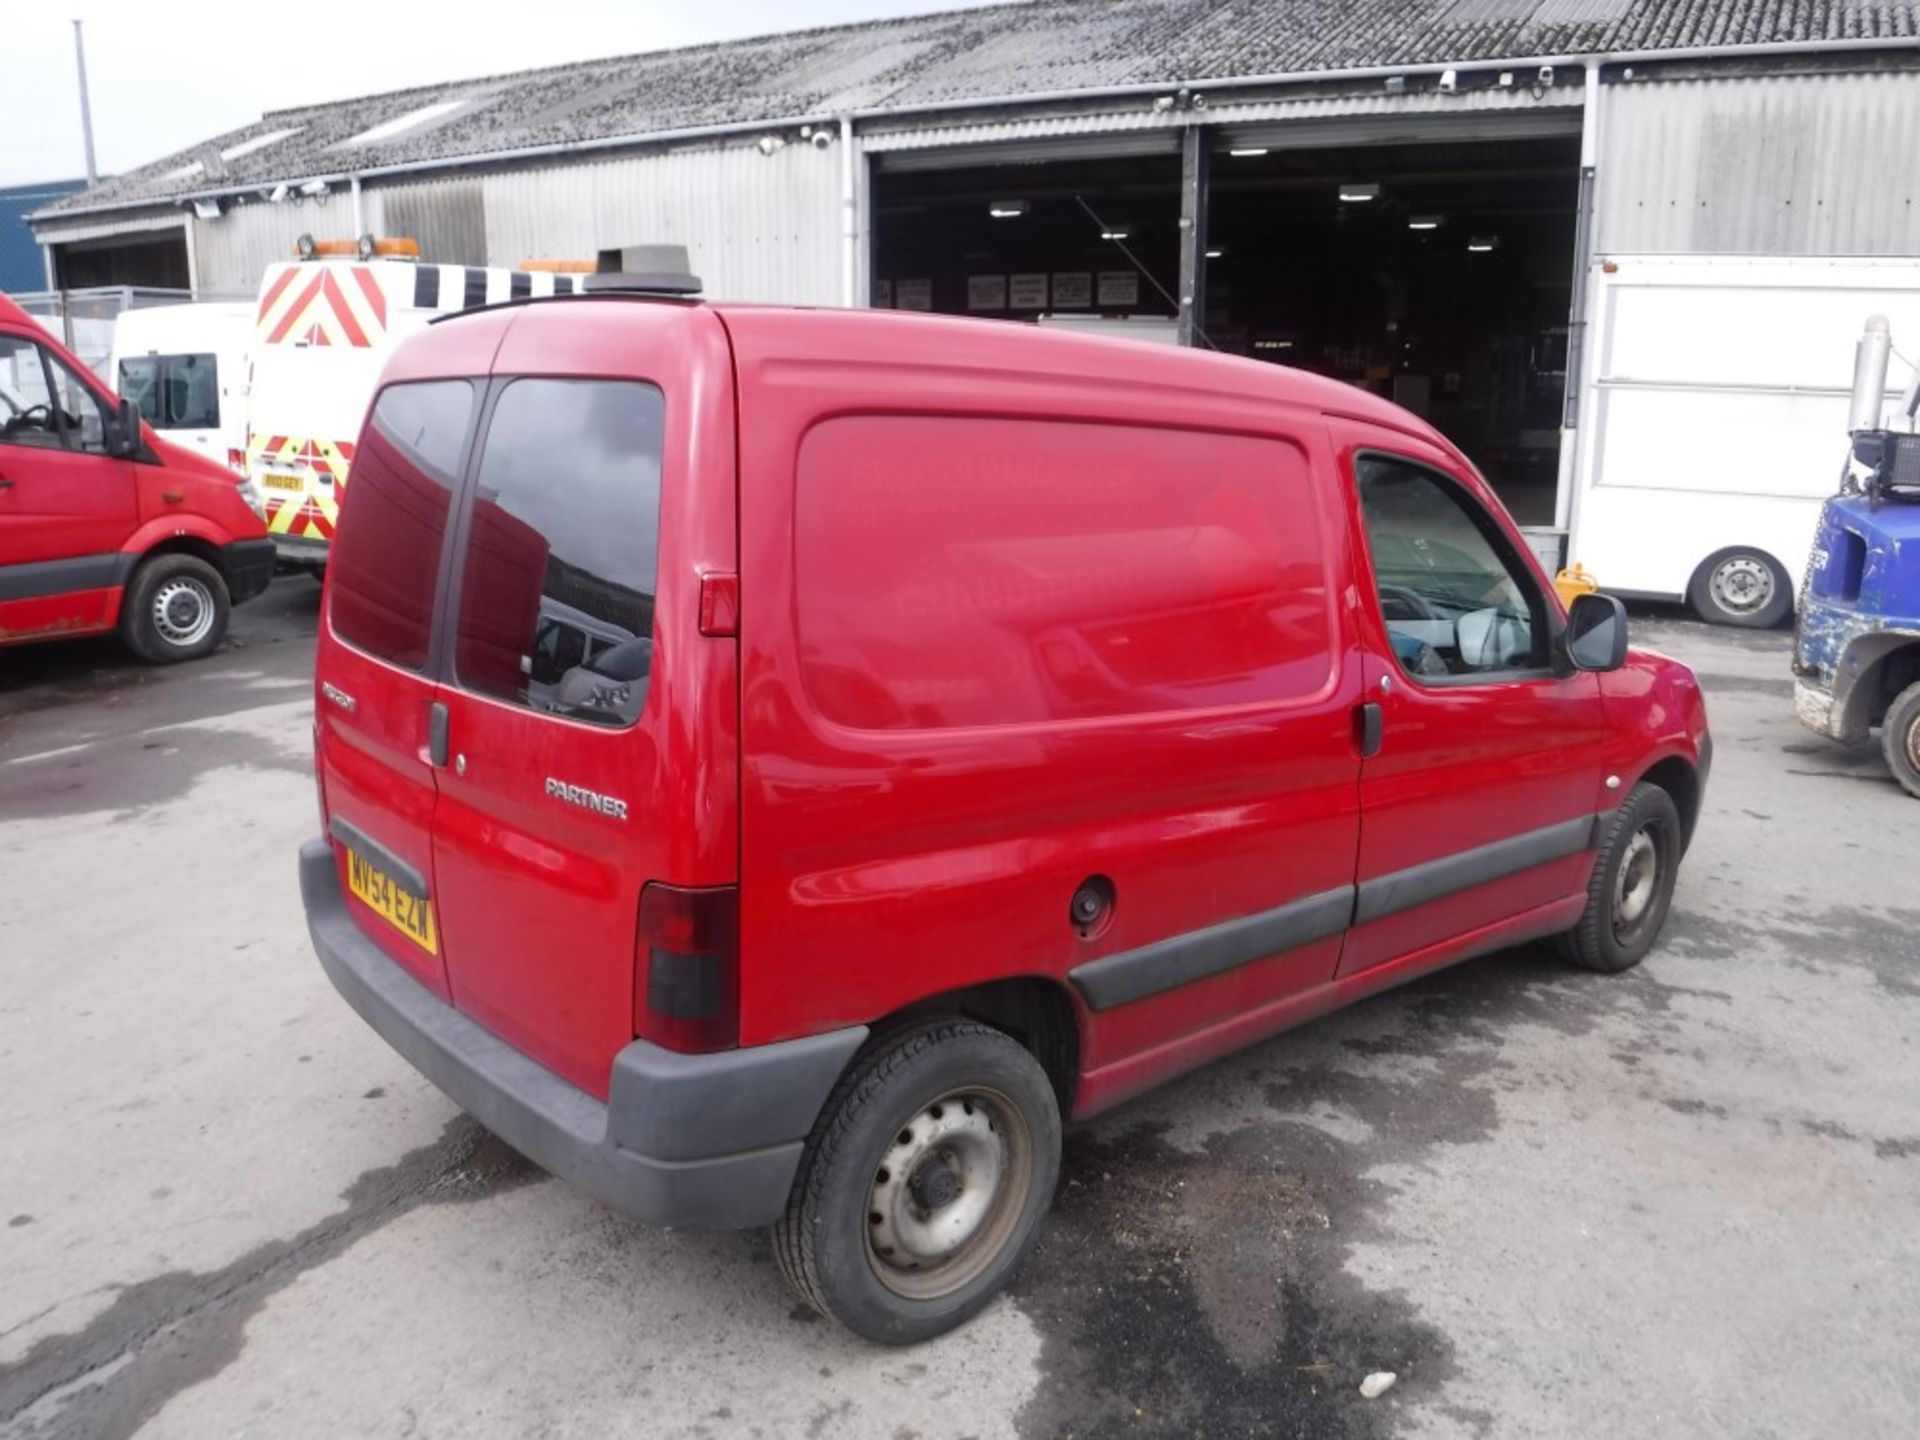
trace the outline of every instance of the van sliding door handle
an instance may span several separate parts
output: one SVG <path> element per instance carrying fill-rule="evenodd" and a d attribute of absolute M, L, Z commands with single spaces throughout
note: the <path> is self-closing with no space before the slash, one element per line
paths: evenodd
<path fill-rule="evenodd" d="M 447 704 L 435 701 L 429 707 L 429 761 L 435 767 L 445 767 L 448 758 L 450 717 Z"/>
<path fill-rule="evenodd" d="M 1359 705 L 1356 715 L 1356 726 L 1360 751 L 1362 758 L 1372 758 L 1381 751 L 1383 740 L 1384 712 L 1382 706 L 1374 701 Z"/>

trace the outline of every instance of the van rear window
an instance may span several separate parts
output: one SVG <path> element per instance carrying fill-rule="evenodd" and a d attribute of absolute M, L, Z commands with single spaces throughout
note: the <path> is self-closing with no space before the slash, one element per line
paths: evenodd
<path fill-rule="evenodd" d="M 482 451 L 462 569 L 454 654 L 456 678 L 466 687 L 543 712 L 607 726 L 632 725 L 643 708 L 651 673 L 665 400 L 658 388 L 640 382 L 527 378 L 509 383 L 495 403 Z"/>
<path fill-rule="evenodd" d="M 474 385 L 464 380 L 396 384 L 383 391 L 365 428 L 342 502 L 340 527 L 329 552 L 330 619 L 334 632 L 355 646 L 393 664 L 421 672 L 427 663 L 442 546 L 474 403 Z"/>
<path fill-rule="evenodd" d="M 863 415 L 827 421 L 808 432 L 798 464 L 795 531 L 799 639 L 807 693 L 827 719 L 866 730 L 987 726 L 1284 702 L 1319 692 L 1333 674 L 1332 613 L 1320 519 L 1304 453 L 1282 440 L 1080 423 Z"/>

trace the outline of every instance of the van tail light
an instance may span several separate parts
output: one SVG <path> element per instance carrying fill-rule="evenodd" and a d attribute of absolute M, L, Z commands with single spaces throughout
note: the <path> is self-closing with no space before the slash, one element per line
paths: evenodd
<path fill-rule="evenodd" d="M 228 467 L 236 472 L 244 479 L 246 475 L 246 452 L 244 448 L 228 447 L 226 454 Z"/>
<path fill-rule="evenodd" d="M 634 1029 L 636 1036 L 678 1052 L 700 1053 L 731 1049 L 739 1043 L 739 894 L 737 886 L 691 889 L 650 882 L 642 891 L 636 944 Z"/>

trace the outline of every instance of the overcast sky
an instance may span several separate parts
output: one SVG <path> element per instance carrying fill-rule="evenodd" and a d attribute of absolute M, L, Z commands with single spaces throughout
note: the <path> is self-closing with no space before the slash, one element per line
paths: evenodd
<path fill-rule="evenodd" d="M 97 162 L 102 175 L 131 169 L 250 122 L 267 110 L 571 61 L 835 23 L 968 7 L 986 0 L 550 0 L 514 6 L 427 0 L 359 6 L 274 3 L 270 0 L 194 0 L 169 5 L 119 0 L 69 0 L 64 6 L 9 5 L 0 42 L 0 185 L 79 177 L 85 170 L 70 18 L 84 19 Z"/>

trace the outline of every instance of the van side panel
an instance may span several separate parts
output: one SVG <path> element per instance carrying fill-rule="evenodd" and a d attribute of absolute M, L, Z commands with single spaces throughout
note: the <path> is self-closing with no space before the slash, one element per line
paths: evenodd
<path fill-rule="evenodd" d="M 1021 346 L 1015 371 L 996 327 L 956 321 L 936 351 L 886 317 L 836 323 L 832 358 L 823 358 L 804 314 L 728 310 L 741 396 L 742 705 L 742 1038 L 749 1045 L 877 1019 L 925 997 L 1008 976 L 1038 976 L 1068 987 L 1081 1016 L 1083 1073 L 1333 980 L 1357 849 L 1359 656 L 1352 642 L 1345 529 L 1326 482 L 1332 464 L 1318 416 L 1244 387 L 1170 383 L 1163 354 L 1069 336 Z M 1095 875 L 1113 884 L 1115 905 L 1085 928 L 1068 913 L 1077 887 Z"/>

